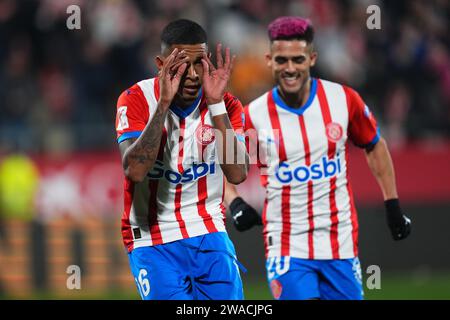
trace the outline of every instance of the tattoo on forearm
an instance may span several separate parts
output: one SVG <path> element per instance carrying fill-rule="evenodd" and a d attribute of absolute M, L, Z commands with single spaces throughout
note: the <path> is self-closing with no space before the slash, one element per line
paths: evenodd
<path fill-rule="evenodd" d="M 130 147 L 126 155 L 125 160 L 125 164 L 128 168 L 129 165 L 138 164 L 152 166 L 157 156 L 160 146 L 162 134 L 163 127 L 167 112 L 158 107 L 151 121 L 147 125 L 139 138 Z"/>

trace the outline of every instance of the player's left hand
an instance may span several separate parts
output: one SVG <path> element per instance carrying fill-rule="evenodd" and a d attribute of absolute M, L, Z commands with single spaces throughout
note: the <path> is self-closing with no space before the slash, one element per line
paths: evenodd
<path fill-rule="evenodd" d="M 241 197 L 236 197 L 230 204 L 230 209 L 233 220 L 234 225 L 238 231 L 245 231 L 251 228 L 256 225 L 262 225 L 262 220 L 260 216 L 255 209 L 246 203 Z"/>
<path fill-rule="evenodd" d="M 227 46 L 225 50 L 225 62 L 222 55 L 222 46 L 219 42 L 217 45 L 216 54 L 217 66 L 216 68 L 205 53 L 202 58 L 203 72 L 202 84 L 208 105 L 215 104 L 222 101 L 225 89 L 228 83 L 235 58 L 230 56 L 230 50 Z"/>
<path fill-rule="evenodd" d="M 400 208 L 398 199 L 391 199 L 385 201 L 385 205 L 388 225 L 390 229 L 392 236 L 394 240 L 401 240 L 407 238 L 411 231 L 411 220 L 407 216 L 403 214 Z"/>

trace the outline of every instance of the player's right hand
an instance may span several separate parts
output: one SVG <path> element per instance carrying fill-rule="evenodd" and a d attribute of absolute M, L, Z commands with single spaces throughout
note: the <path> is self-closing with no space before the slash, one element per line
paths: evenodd
<path fill-rule="evenodd" d="M 179 52 L 178 48 L 175 48 L 170 55 L 165 58 L 161 69 L 159 73 L 159 77 L 160 95 L 159 102 L 163 104 L 165 107 L 169 107 L 174 97 L 177 92 L 183 75 L 187 67 L 187 63 L 189 60 L 189 58 L 183 50 Z"/>
<path fill-rule="evenodd" d="M 255 209 L 246 203 L 241 197 L 237 197 L 231 202 L 229 206 L 233 220 L 233 224 L 238 231 L 245 231 L 251 228 L 256 225 L 262 225 L 262 220 L 260 216 Z"/>
<path fill-rule="evenodd" d="M 411 231 L 411 220 L 407 216 L 403 214 L 400 208 L 398 199 L 391 199 L 385 201 L 385 205 L 388 225 L 390 229 L 392 236 L 394 240 L 401 240 L 407 238 Z"/>
<path fill-rule="evenodd" d="M 204 71 L 203 73 L 202 84 L 206 99 L 208 105 L 216 104 L 223 100 L 224 91 L 228 84 L 236 55 L 231 56 L 228 46 L 225 50 L 225 59 L 223 59 L 222 52 L 222 44 L 217 44 L 216 53 L 217 67 L 215 67 L 206 54 L 203 55 L 202 62 Z"/>

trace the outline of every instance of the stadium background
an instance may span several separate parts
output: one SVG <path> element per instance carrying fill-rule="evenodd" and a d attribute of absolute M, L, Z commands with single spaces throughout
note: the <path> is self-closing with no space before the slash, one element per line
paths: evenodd
<path fill-rule="evenodd" d="M 344 1 L 198 0 L 150 1 L 0 0 L 0 298 L 98 298 L 138 298 L 122 246 L 119 224 L 122 207 L 122 173 L 114 132 L 115 104 L 120 92 L 141 79 L 155 76 L 154 56 L 159 52 L 159 32 L 168 21 L 180 17 L 193 19 L 203 25 L 209 34 L 211 46 L 220 40 L 238 55 L 230 90 L 246 104 L 273 85 L 263 59 L 268 47 L 265 26 L 279 15 L 300 15 L 310 17 L 316 28 L 316 47 L 320 56 L 313 75 L 350 85 L 359 91 L 377 117 L 383 134 L 388 141 L 394 159 L 402 205 L 414 223 L 412 236 L 404 242 L 392 242 L 386 225 L 381 195 L 360 151 L 351 149 L 350 171 L 359 212 L 361 257 L 364 280 L 371 276 L 364 271 L 369 265 L 378 265 L 381 269 L 381 290 L 366 290 L 367 299 L 450 299 L 450 186 L 450 64 L 448 26 L 450 6 L 447 0 L 410 1 L 348 0 Z M 250 271 L 243 276 L 247 298 L 271 298 L 265 281 L 262 237 L 259 228 L 240 234 L 229 228 L 240 259 Z M 262 191 L 254 170 L 247 182 L 239 188 L 250 203 L 261 209 Z M 75 3 L 81 7 L 81 30 L 68 30 L 66 7 Z M 376 3 L 381 9 L 381 30 L 368 30 L 366 7 Z M 73 264 L 81 267 L 81 290 L 68 290 L 66 268 Z"/>

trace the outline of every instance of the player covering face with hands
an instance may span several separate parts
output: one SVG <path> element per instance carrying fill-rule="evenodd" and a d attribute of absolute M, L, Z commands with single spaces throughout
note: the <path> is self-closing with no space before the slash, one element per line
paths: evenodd
<path fill-rule="evenodd" d="M 171 22 L 164 29 L 161 36 L 161 53 L 155 60 L 159 71 L 157 77 L 141 81 L 122 93 L 118 100 L 116 125 L 118 141 L 125 175 L 124 189 L 124 212 L 122 218 L 122 235 L 128 254 L 131 270 L 142 299 L 243 299 L 243 292 L 235 250 L 225 230 L 225 209 L 222 202 L 225 176 L 229 182 L 237 184 L 245 180 L 247 173 L 247 163 L 238 161 L 238 154 L 248 157 L 239 135 L 242 131 L 242 106 L 238 99 L 225 91 L 231 72 L 234 58 L 227 47 L 224 51 L 219 43 L 216 49 L 216 67 L 210 60 L 205 31 L 195 22 L 183 19 Z M 231 143 L 236 147 L 230 149 L 225 146 Z"/>
<path fill-rule="evenodd" d="M 265 56 L 276 86 L 245 107 L 245 131 L 256 132 L 257 139 L 248 139 L 249 150 L 258 150 L 257 154 L 250 155 L 261 170 L 261 180 L 267 191 L 262 218 L 239 195 L 234 186 L 227 186 L 226 198 L 237 229 L 243 231 L 262 223 L 265 244 L 267 277 L 273 296 L 277 299 L 363 299 L 360 264 L 358 258 L 358 222 L 347 167 L 348 139 L 364 150 L 369 167 L 379 184 L 385 200 L 387 222 L 393 238 L 398 241 L 410 235 L 411 223 L 400 208 L 396 186 L 393 164 L 385 140 L 381 137 L 373 114 L 356 91 L 344 85 L 312 77 L 310 71 L 319 56 L 313 47 L 314 30 L 310 21 L 299 17 L 281 17 L 272 22 L 268 28 L 270 52 Z"/>

